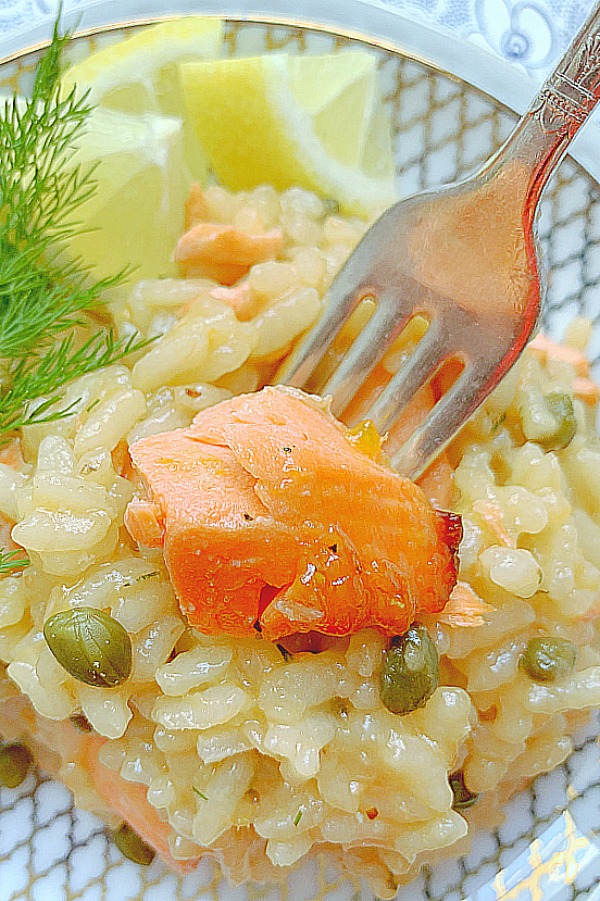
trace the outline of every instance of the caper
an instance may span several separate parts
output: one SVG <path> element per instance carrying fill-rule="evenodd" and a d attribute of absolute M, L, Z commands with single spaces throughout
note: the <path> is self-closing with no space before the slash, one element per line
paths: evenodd
<path fill-rule="evenodd" d="M 32 756 L 27 748 L 18 744 L 7 744 L 0 748 L 0 784 L 9 788 L 15 788 L 22 784 L 27 776 L 32 763 Z"/>
<path fill-rule="evenodd" d="M 476 802 L 478 798 L 478 794 L 469 790 L 465 784 L 463 771 L 458 771 L 449 775 L 449 782 L 453 795 L 452 809 L 457 810 L 462 810 L 472 807 Z"/>
<path fill-rule="evenodd" d="M 137 864 L 144 866 L 149 866 L 152 862 L 155 856 L 155 851 L 141 839 L 141 838 L 128 824 L 124 823 L 113 834 L 113 838 L 116 846 L 126 858 Z"/>
<path fill-rule="evenodd" d="M 576 657 L 576 649 L 572 642 L 566 639 L 548 636 L 546 637 L 536 637 L 529 640 L 519 660 L 519 666 L 522 671 L 533 680 L 537 682 L 551 682 L 569 675 L 574 668 Z"/>
<path fill-rule="evenodd" d="M 340 210 L 340 205 L 338 201 L 332 198 L 328 197 L 323 200 L 324 211 L 326 216 L 334 215 L 338 214 Z"/>
<path fill-rule="evenodd" d="M 380 677 L 380 693 L 383 704 L 394 714 L 403 715 L 424 706 L 439 684 L 439 662 L 436 648 L 424 626 L 413 624 L 404 635 L 394 637 L 389 648 L 384 654 L 384 663 Z"/>
<path fill-rule="evenodd" d="M 95 608 L 79 607 L 55 614 L 44 624 L 44 635 L 51 651 L 63 668 L 76 679 L 88 685 L 102 688 L 113 687 L 125 681 L 132 672 L 132 646 L 130 637 L 122 625 L 106 613 Z"/>
<path fill-rule="evenodd" d="M 548 410 L 556 425 L 554 429 L 546 435 L 535 439 L 546 451 L 555 451 L 563 449 L 569 445 L 576 433 L 577 425 L 572 397 L 568 393 L 556 391 L 546 395 L 545 400 Z"/>

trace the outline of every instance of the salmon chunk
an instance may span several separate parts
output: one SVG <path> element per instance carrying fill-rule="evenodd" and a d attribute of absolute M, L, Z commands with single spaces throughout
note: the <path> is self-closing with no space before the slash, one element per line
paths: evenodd
<path fill-rule="evenodd" d="M 190 427 L 142 439 L 130 447 L 132 460 L 146 486 L 153 516 L 140 515 L 140 500 L 130 503 L 125 522 L 134 540 L 151 547 L 162 539 L 165 560 L 180 606 L 190 623 L 202 632 L 252 636 L 257 628 L 268 640 L 309 631 L 342 636 L 370 626 L 392 634 L 404 633 L 418 614 L 442 611 L 456 582 L 456 552 L 461 530 L 456 517 L 435 511 L 420 488 L 365 453 L 319 399 L 290 388 L 268 387 L 257 393 L 234 397 L 199 413 Z"/>
<path fill-rule="evenodd" d="M 77 762 L 85 769 L 96 792 L 105 803 L 120 815 L 123 819 L 149 846 L 155 850 L 170 868 L 182 874 L 189 873 L 196 869 L 201 857 L 185 860 L 174 859 L 168 840 L 173 831 L 167 822 L 162 819 L 157 811 L 147 800 L 147 787 L 143 784 L 126 781 L 116 772 L 104 766 L 98 758 L 99 749 L 105 744 L 106 740 L 96 735 L 85 735 L 81 741 L 81 748 Z"/>
<path fill-rule="evenodd" d="M 218 223 L 199 222 L 182 235 L 174 251 L 174 260 L 178 264 L 184 277 L 204 277 L 213 279 L 224 285 L 232 285 L 245 275 L 253 264 L 275 259 L 283 245 L 283 236 L 280 229 L 253 235 L 247 234 L 231 226 Z"/>

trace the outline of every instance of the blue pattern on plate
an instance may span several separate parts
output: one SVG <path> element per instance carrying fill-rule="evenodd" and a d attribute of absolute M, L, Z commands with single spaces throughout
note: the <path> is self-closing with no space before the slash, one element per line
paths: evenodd
<path fill-rule="evenodd" d="M 518 65 L 539 81 L 575 32 L 592 4 L 592 0 L 362 0 L 363 4 L 395 9 L 407 17 L 444 27 Z M 58 6 L 57 0 L 0 0 L 0 34 L 18 30 L 38 19 L 43 19 L 54 13 Z M 68 0 L 63 4 L 66 11 L 91 5 L 90 0 Z"/>
<path fill-rule="evenodd" d="M 537 81 L 541 80 L 580 25 L 593 4 L 591 0 L 363 0 L 363 2 L 385 8 L 394 8 L 406 16 L 445 28 L 518 65 Z"/>

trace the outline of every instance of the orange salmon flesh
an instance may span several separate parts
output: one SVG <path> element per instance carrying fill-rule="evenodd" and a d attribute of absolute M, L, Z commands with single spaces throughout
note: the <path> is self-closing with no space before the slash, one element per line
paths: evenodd
<path fill-rule="evenodd" d="M 293 388 L 269 387 L 257 393 L 235 397 L 199 413 L 190 427 L 142 439 L 130 447 L 131 457 L 148 490 L 149 500 L 132 500 L 126 512 L 126 524 L 131 536 L 143 546 L 161 546 L 178 601 L 190 624 L 202 632 L 248 636 L 260 631 L 267 640 L 309 631 L 341 636 L 371 626 L 392 634 L 404 633 L 418 614 L 442 611 L 456 582 L 455 554 L 461 532 L 457 516 L 436 512 L 419 487 L 377 462 L 349 441 L 347 429 L 334 419 L 322 402 Z"/>

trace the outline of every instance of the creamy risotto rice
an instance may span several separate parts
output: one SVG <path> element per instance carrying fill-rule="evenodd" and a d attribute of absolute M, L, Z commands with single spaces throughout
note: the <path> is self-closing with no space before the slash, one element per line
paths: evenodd
<path fill-rule="evenodd" d="M 22 462 L 0 462 L 0 513 L 32 561 L 27 570 L 0 580 L 0 729 L 5 736 L 28 740 L 44 764 L 73 791 L 77 802 L 116 827 L 122 818 L 94 784 L 91 745 L 118 785 L 137 786 L 164 827 L 171 856 L 183 864 L 210 852 L 234 881 L 282 877 L 312 849 L 326 850 L 350 873 L 366 876 L 379 895 L 387 898 L 423 864 L 465 837 L 474 824 L 495 819 L 499 803 L 533 776 L 559 764 L 569 754 L 574 723 L 600 701 L 600 655 L 596 615 L 600 593 L 600 452 L 595 429 L 595 402 L 580 387 L 587 325 L 577 321 L 567 337 L 572 349 L 557 356 L 542 342 L 530 349 L 450 449 L 453 485 L 451 507 L 463 520 L 459 578 L 481 601 L 472 621 L 448 611 L 423 620 L 440 656 L 440 685 L 424 707 L 404 716 L 393 715 L 380 700 L 379 679 L 388 638 L 372 630 L 341 638 L 323 638 L 316 653 L 281 648 L 264 640 L 206 636 L 190 629 L 180 613 L 159 550 L 138 549 L 122 525 L 126 505 L 140 491 L 128 463 L 127 446 L 142 437 L 186 426 L 204 408 L 267 383 L 295 340 L 317 320 L 326 288 L 366 226 L 341 216 L 312 194 L 294 189 L 280 195 L 266 186 L 238 196 L 215 186 L 205 192 L 209 218 L 252 234 L 281 227 L 285 243 L 277 259 L 252 266 L 243 307 L 235 308 L 234 290 L 198 277 L 140 282 L 114 302 L 114 318 L 120 330 L 158 339 L 136 357 L 70 384 L 63 402 L 73 410 L 57 422 L 24 428 L 21 438 Z M 58 663 L 45 642 L 41 629 L 51 614 L 81 606 L 103 609 L 127 630 L 133 642 L 133 675 L 118 688 L 94 688 L 73 679 Z M 574 668 L 554 681 L 534 681 L 519 662 L 530 639 L 545 636 L 566 639 L 577 648 Z M 547 443 L 549 391 L 572 397 L 577 433 L 563 450 Z M 466 810 L 457 805 L 448 778 L 457 772 L 477 803 Z M 388 372 L 397 368 L 407 347 L 397 346 L 385 358 Z"/>

